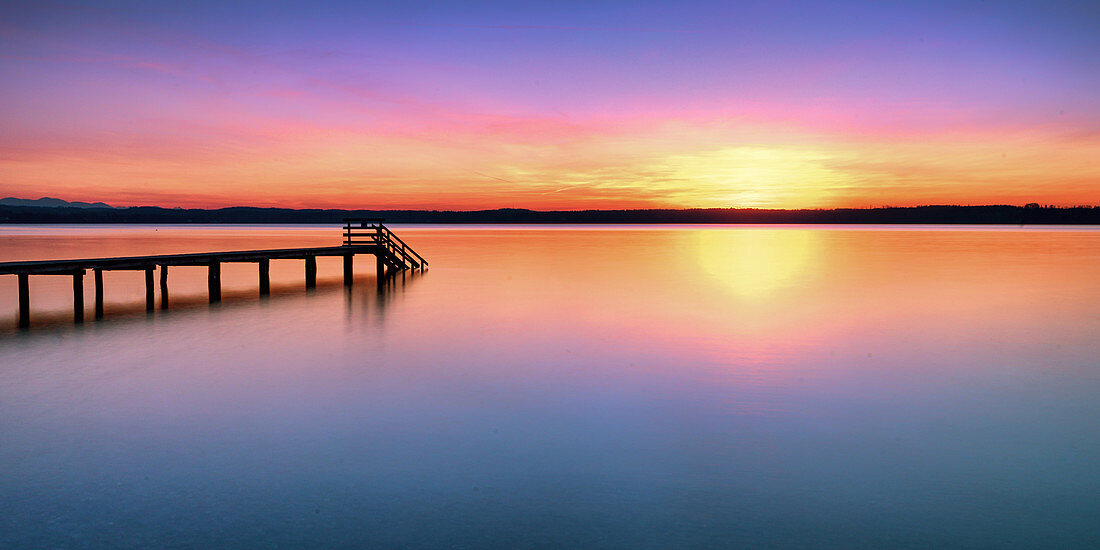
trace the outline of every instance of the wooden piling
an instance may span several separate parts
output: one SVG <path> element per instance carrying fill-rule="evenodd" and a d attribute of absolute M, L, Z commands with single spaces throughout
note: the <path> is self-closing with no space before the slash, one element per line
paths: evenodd
<path fill-rule="evenodd" d="M 168 282 L 168 265 L 162 264 L 160 267 L 160 282 L 161 304 L 161 309 L 168 309 L 169 305 Z"/>
<path fill-rule="evenodd" d="M 102 319 L 104 312 L 103 288 L 102 269 L 93 269 L 94 279 L 95 301 L 95 319 Z"/>
<path fill-rule="evenodd" d="M 30 323 L 29 298 L 29 275 L 21 272 L 18 276 L 18 289 L 19 317 L 18 324 L 20 328 L 28 328 Z"/>
<path fill-rule="evenodd" d="M 73 272 L 74 313 L 74 323 L 82 323 L 84 320 L 84 291 L 83 282 L 85 273 L 83 269 Z"/>
<path fill-rule="evenodd" d="M 348 254 L 343 257 L 343 270 L 344 286 L 352 286 L 353 282 L 353 261 L 354 255 Z"/>
<path fill-rule="evenodd" d="M 316 287 L 316 275 L 317 271 L 316 256 L 307 256 L 305 259 L 305 285 L 308 290 Z"/>
<path fill-rule="evenodd" d="M 210 262 L 208 269 L 208 283 L 209 301 L 212 303 L 219 302 L 221 298 L 220 266 L 220 262 Z"/>
<path fill-rule="evenodd" d="M 376 255 L 376 271 L 378 283 L 380 287 L 384 284 L 385 274 L 385 264 L 383 259 L 381 255 Z"/>
<path fill-rule="evenodd" d="M 270 279 L 269 272 L 270 260 L 266 259 L 262 259 L 258 261 L 259 267 L 259 293 L 262 297 L 270 294 Z"/>
<path fill-rule="evenodd" d="M 146 311 L 152 311 L 155 309 L 155 298 L 154 275 L 154 268 L 152 266 L 145 268 L 146 300 Z"/>

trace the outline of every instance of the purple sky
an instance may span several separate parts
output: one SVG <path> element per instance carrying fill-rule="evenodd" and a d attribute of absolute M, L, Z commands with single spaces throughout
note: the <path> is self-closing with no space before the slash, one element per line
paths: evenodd
<path fill-rule="evenodd" d="M 805 206 L 864 206 L 876 204 L 1035 202 L 1100 204 L 1100 94 L 1100 11 L 1094 3 L 1020 2 L 854 2 L 840 3 L 745 2 L 423 3 L 347 4 L 98 2 L 85 5 L 29 1 L 0 7 L 0 195 L 47 196 L 130 204 L 430 207 Z"/>

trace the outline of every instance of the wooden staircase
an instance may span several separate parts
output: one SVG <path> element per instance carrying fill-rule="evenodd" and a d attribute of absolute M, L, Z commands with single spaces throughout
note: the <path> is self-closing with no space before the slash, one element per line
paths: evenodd
<path fill-rule="evenodd" d="M 418 269 L 423 270 L 428 266 L 428 262 L 410 247 L 381 222 L 385 220 L 378 218 L 344 218 L 344 246 L 355 246 L 374 245 L 379 247 L 378 258 L 392 269 L 397 270 Z"/>

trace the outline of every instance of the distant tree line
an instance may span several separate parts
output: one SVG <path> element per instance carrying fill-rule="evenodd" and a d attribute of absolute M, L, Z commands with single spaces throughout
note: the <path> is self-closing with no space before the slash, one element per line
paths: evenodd
<path fill-rule="evenodd" d="M 103 208 L 39 207 L 0 205 L 0 223 L 15 224 L 124 224 L 128 223 L 145 224 L 337 224 L 344 218 L 368 217 L 385 219 L 387 223 L 458 224 L 831 224 L 1003 224 L 1020 225 L 1043 224 L 1100 224 L 1100 207 L 1088 206 L 1066 207 L 1043 206 L 1033 203 L 1023 207 L 1006 205 L 972 206 L 946 205 L 907 207 L 884 207 L 860 209 L 805 209 L 801 210 L 732 208 L 541 211 L 522 209 L 502 209 L 474 211 L 295 209 L 237 207 L 214 209 L 173 209 L 157 207 Z"/>

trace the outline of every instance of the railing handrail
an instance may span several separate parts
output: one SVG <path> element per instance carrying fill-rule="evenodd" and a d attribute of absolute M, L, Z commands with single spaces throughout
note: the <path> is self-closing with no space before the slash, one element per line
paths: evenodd
<path fill-rule="evenodd" d="M 403 250 L 407 249 L 411 253 L 418 259 L 422 262 L 426 264 L 427 262 L 401 239 L 389 229 L 385 228 L 390 237 L 391 237 L 401 244 Z"/>
<path fill-rule="evenodd" d="M 392 251 L 396 253 L 400 250 L 400 253 L 403 259 L 408 259 L 410 253 L 422 264 L 427 265 L 427 263 L 424 259 L 388 228 L 384 226 L 380 226 L 384 233 L 387 243 L 391 247 Z M 402 244 L 399 250 L 393 241 Z"/>

